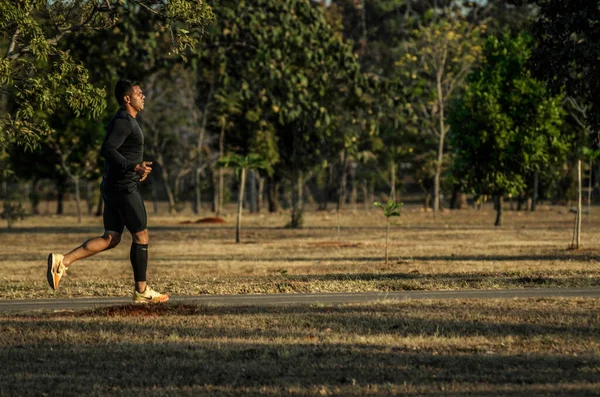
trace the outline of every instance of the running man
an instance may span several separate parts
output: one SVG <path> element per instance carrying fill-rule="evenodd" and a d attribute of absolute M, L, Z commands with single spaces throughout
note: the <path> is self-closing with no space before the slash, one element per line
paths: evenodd
<path fill-rule="evenodd" d="M 137 114 L 144 109 L 145 98 L 138 82 L 127 80 L 119 80 L 115 88 L 115 95 L 120 107 L 108 125 L 106 133 L 101 149 L 101 155 L 105 160 L 105 165 L 101 191 L 105 206 L 103 216 L 104 234 L 88 240 L 81 245 L 65 255 L 51 253 L 48 257 L 47 279 L 51 288 L 56 290 L 62 277 L 71 264 L 76 261 L 115 247 L 119 244 L 125 226 L 132 235 L 132 244 L 130 252 L 130 259 L 133 269 L 135 285 L 133 296 L 133 303 L 149 303 L 164 302 L 168 300 L 168 295 L 156 292 L 147 285 L 146 274 L 148 259 L 148 247 L 147 214 L 143 200 L 138 190 L 138 184 L 146 179 L 152 170 L 151 163 L 143 161 L 144 143 L 144 135 L 136 120 Z"/>

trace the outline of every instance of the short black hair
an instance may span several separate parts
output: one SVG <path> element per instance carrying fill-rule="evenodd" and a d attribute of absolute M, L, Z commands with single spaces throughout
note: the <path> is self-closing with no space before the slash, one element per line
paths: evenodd
<path fill-rule="evenodd" d="M 139 86 L 139 82 L 133 80 L 127 79 L 120 79 L 115 86 L 115 96 L 117 101 L 120 106 L 124 106 L 124 96 L 133 94 L 133 86 Z"/>

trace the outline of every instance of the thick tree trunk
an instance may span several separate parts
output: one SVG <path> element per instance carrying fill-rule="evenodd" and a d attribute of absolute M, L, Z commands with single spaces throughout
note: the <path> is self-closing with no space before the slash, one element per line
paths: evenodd
<path fill-rule="evenodd" d="M 531 202 L 531 211 L 535 211 L 538 199 L 539 180 L 539 176 L 538 172 L 534 172 L 533 189 L 533 194 Z"/>
<path fill-rule="evenodd" d="M 347 179 L 347 155 L 344 150 L 341 164 L 341 168 L 340 173 L 339 184 L 338 203 L 337 208 L 339 212 L 344 209 L 346 199 Z"/>
<path fill-rule="evenodd" d="M 302 227 L 303 221 L 303 187 L 304 185 L 302 172 L 297 172 L 294 182 L 292 190 L 291 217 L 291 228 L 298 228 Z"/>
<path fill-rule="evenodd" d="M 504 204 L 502 195 L 498 195 L 497 197 L 496 195 L 496 208 L 497 214 L 495 224 L 495 226 L 502 226 L 503 222 L 503 204 Z"/>
<path fill-rule="evenodd" d="M 240 243 L 241 224 L 242 216 L 242 209 L 244 197 L 244 189 L 246 181 L 246 169 L 242 167 L 241 173 L 241 177 L 239 185 L 238 200 L 237 214 L 236 229 L 236 243 Z"/>

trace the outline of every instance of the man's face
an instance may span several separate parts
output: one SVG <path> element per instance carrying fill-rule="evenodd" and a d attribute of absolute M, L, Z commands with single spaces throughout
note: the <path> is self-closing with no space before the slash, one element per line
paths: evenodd
<path fill-rule="evenodd" d="M 129 103 L 136 112 L 139 112 L 144 109 L 144 103 L 145 97 L 142 92 L 142 90 L 139 85 L 138 87 L 137 85 L 132 88 L 133 93 L 129 96 L 126 96 L 126 98 L 129 98 Z"/>

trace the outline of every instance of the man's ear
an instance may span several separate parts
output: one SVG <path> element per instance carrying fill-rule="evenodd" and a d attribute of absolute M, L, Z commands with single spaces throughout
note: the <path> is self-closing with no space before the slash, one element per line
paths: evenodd
<path fill-rule="evenodd" d="M 124 96 L 124 101 L 127 105 L 128 104 L 132 101 L 131 100 L 129 95 L 125 95 L 127 96 Z"/>

